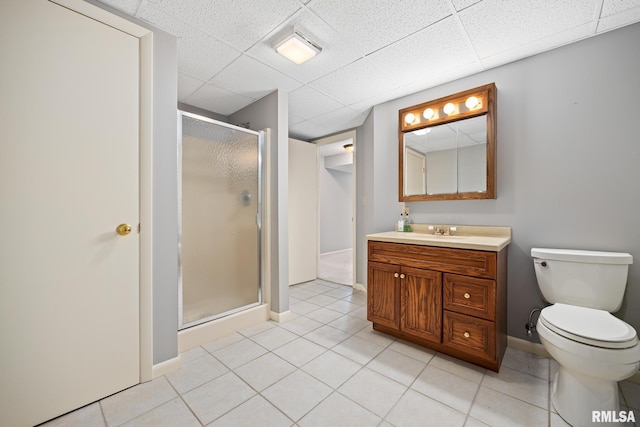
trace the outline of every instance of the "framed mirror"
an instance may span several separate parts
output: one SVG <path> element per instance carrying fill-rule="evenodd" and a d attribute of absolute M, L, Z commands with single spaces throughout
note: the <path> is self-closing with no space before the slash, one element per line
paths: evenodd
<path fill-rule="evenodd" d="M 494 83 L 403 109 L 399 111 L 399 201 L 405 201 L 488 199 L 496 199 L 496 136 L 496 89 Z"/>

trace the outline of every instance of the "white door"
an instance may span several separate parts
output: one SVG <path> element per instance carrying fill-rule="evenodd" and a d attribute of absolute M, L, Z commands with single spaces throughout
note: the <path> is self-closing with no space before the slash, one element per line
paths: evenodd
<path fill-rule="evenodd" d="M 426 194 L 426 181 L 425 172 L 426 158 L 424 154 L 408 148 L 405 151 L 405 195 L 421 195 Z"/>
<path fill-rule="evenodd" d="M 289 255 L 289 284 L 292 285 L 316 279 L 317 271 L 317 175 L 317 148 L 315 144 L 289 138 L 289 191 L 288 195 L 289 205 L 288 213 Z"/>
<path fill-rule="evenodd" d="M 0 84 L 0 223 L 2 227 L 0 253 L 0 426 L 32 426 L 128 387 L 139 382 L 139 288 L 138 183 L 139 39 L 45 0 L 1 0 L 0 5 L 0 57 L 2 61 Z M 130 224 L 133 230 L 127 235 L 116 234 L 118 224 Z"/>

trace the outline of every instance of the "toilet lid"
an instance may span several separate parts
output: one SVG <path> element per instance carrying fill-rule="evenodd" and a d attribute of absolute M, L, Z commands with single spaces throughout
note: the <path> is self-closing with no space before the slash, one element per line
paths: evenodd
<path fill-rule="evenodd" d="M 634 346 L 638 341 L 635 329 L 623 321 L 612 315 L 607 311 L 557 303 L 542 310 L 540 316 L 540 321 L 547 327 L 560 335 L 578 342 L 605 348 L 626 348 Z"/>

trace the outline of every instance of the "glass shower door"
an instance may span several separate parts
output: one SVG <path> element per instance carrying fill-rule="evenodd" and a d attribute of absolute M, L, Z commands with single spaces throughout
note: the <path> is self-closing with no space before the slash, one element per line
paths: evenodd
<path fill-rule="evenodd" d="M 181 126 L 181 201 L 181 316 L 180 321 L 181 329 L 231 314 L 261 304 L 260 267 L 261 170 L 262 134 L 186 113 L 180 112 Z"/>

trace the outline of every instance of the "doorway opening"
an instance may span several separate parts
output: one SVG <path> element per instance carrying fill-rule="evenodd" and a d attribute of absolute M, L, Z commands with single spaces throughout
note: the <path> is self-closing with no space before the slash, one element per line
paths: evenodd
<path fill-rule="evenodd" d="M 356 131 L 350 131 L 313 141 L 317 145 L 318 155 L 318 278 L 340 284 L 354 286 L 355 256 L 355 230 L 356 206 L 355 202 L 356 182 L 355 159 Z"/>

